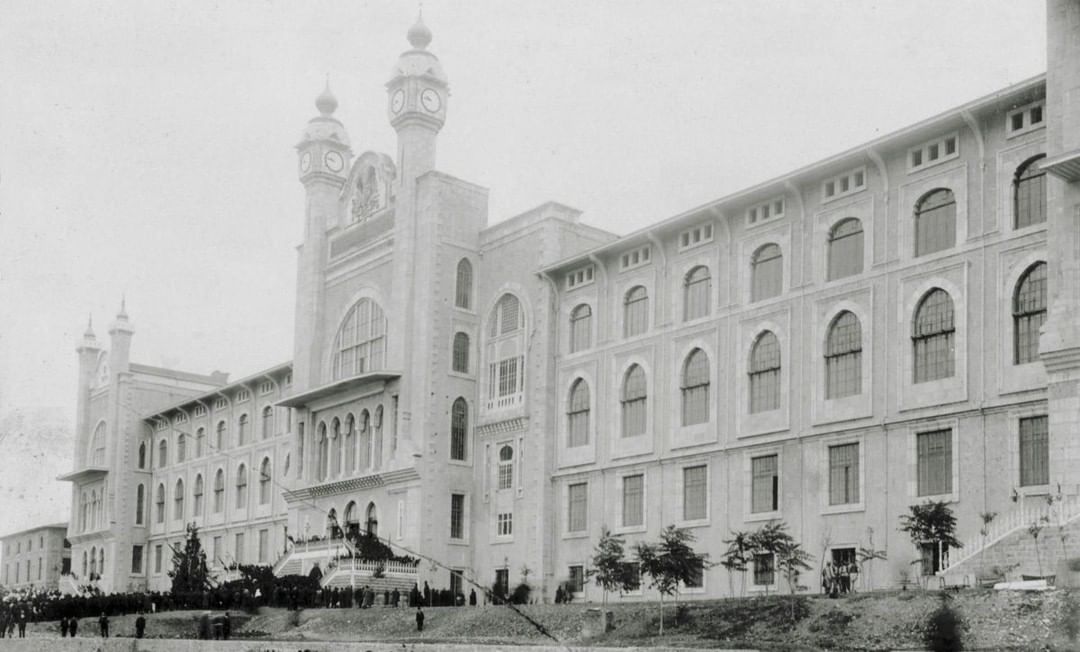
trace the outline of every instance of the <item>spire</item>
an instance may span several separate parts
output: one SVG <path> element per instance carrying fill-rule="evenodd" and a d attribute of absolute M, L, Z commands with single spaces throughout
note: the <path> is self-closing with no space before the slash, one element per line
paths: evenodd
<path fill-rule="evenodd" d="M 128 321 L 128 316 L 126 313 L 126 296 L 122 293 L 122 297 L 120 309 L 116 317 L 118 321 L 119 320 Z"/>
<path fill-rule="evenodd" d="M 323 117 L 331 117 L 338 107 L 338 101 L 331 91 L 329 84 L 329 75 L 327 73 L 325 87 L 322 93 L 316 99 L 315 104 Z"/>
<path fill-rule="evenodd" d="M 93 331 L 92 320 L 92 313 L 88 315 L 88 323 L 86 331 L 84 333 L 84 337 L 90 339 L 94 339 L 95 335 Z"/>

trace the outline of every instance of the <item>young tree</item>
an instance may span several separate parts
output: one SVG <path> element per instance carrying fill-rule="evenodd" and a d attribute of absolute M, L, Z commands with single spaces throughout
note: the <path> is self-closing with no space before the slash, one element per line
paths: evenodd
<path fill-rule="evenodd" d="M 864 586 L 869 587 L 873 587 L 872 570 L 872 562 L 878 559 L 883 560 L 887 560 L 887 554 L 885 550 L 878 550 L 874 547 L 873 536 L 873 528 L 867 527 L 868 543 L 866 547 L 860 546 L 856 552 L 856 556 L 863 578 Z"/>
<path fill-rule="evenodd" d="M 720 563 L 729 572 L 729 588 L 733 595 L 732 578 L 732 573 L 737 572 L 741 573 L 741 588 L 740 595 L 745 595 L 746 577 L 751 551 L 751 533 L 740 531 L 732 532 L 732 539 L 722 541 L 729 547 L 722 556 Z"/>
<path fill-rule="evenodd" d="M 623 591 L 632 581 L 627 570 L 627 564 L 624 558 L 624 542 L 621 536 L 612 534 L 605 526 L 602 530 L 601 536 L 594 550 L 594 554 L 592 558 L 592 567 L 586 571 L 586 577 L 592 577 L 603 590 L 603 602 L 606 606 L 608 591 Z"/>
<path fill-rule="evenodd" d="M 945 502 L 928 501 L 921 505 L 910 505 L 908 514 L 900 515 L 900 531 L 907 532 L 916 549 L 921 551 L 924 544 L 932 544 L 940 548 L 962 548 L 962 543 L 955 538 L 956 519 L 951 510 Z"/>
<path fill-rule="evenodd" d="M 661 540 L 655 544 L 640 542 L 635 546 L 636 557 L 643 574 L 649 577 L 651 587 L 656 588 L 660 596 L 660 624 L 659 633 L 663 636 L 663 599 L 665 595 L 677 595 L 679 583 L 685 584 L 697 578 L 708 565 L 708 555 L 695 552 L 690 545 L 695 539 L 692 533 L 670 525 L 661 532 Z"/>
<path fill-rule="evenodd" d="M 173 568 L 167 573 L 172 579 L 172 594 L 177 595 L 204 592 L 209 586 L 209 573 L 204 552 L 198 535 L 198 529 L 193 523 L 186 526 L 187 535 L 183 548 L 171 547 L 173 554 Z"/>
<path fill-rule="evenodd" d="M 792 538 L 786 531 L 786 525 L 783 521 L 766 523 L 749 535 L 748 542 L 752 555 L 771 555 L 777 561 L 782 548 L 787 542 L 793 542 Z M 765 590 L 768 595 L 767 584 Z"/>

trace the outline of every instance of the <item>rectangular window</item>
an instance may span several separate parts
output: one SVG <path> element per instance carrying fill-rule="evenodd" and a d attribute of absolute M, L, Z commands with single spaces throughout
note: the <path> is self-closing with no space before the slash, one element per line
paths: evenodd
<path fill-rule="evenodd" d="M 154 553 L 154 572 L 158 574 L 162 573 L 162 562 L 163 546 L 159 544 L 155 546 Z"/>
<path fill-rule="evenodd" d="M 704 587 L 704 567 L 701 563 L 697 563 L 692 567 L 689 579 L 687 581 L 684 586 L 688 589 L 699 589 Z"/>
<path fill-rule="evenodd" d="M 594 273 L 593 266 L 590 265 L 568 273 L 566 278 L 568 290 L 577 288 L 587 284 L 591 284 L 594 280 Z"/>
<path fill-rule="evenodd" d="M 758 513 L 778 511 L 778 455 L 773 454 L 764 456 L 752 458 L 751 463 L 752 468 L 751 507 L 751 513 Z"/>
<path fill-rule="evenodd" d="M 1020 447 L 1020 486 L 1035 486 L 1049 484 L 1048 416 L 1034 416 L 1020 419 L 1019 425 Z"/>
<path fill-rule="evenodd" d="M 757 586 L 767 586 L 775 584 L 775 560 L 773 554 L 769 553 L 763 554 L 755 554 L 753 562 L 753 583 Z"/>
<path fill-rule="evenodd" d="M 194 411 L 194 416 L 198 417 L 206 415 L 207 409 L 205 405 L 200 404 L 195 406 Z"/>
<path fill-rule="evenodd" d="M 450 572 L 450 590 L 456 601 L 457 596 L 464 596 L 463 587 L 464 586 L 463 579 L 463 570 L 459 569 L 452 569 Z"/>
<path fill-rule="evenodd" d="M 465 498 L 464 494 L 451 494 L 450 527 L 450 538 L 459 540 L 464 538 L 464 520 Z"/>
<path fill-rule="evenodd" d="M 783 198 L 776 198 L 766 202 L 752 207 L 747 210 L 747 223 L 751 225 L 783 217 L 785 210 L 785 202 Z"/>
<path fill-rule="evenodd" d="M 513 513 L 499 513 L 497 516 L 497 536 L 511 536 L 513 533 Z"/>
<path fill-rule="evenodd" d="M 212 553 L 212 558 L 210 561 L 210 565 L 220 563 L 222 548 L 222 536 L 216 536 L 213 538 Z"/>
<path fill-rule="evenodd" d="M 924 143 L 908 150 L 909 154 L 908 161 L 908 171 L 913 172 L 959 157 L 958 144 L 958 134 L 953 133 Z"/>
<path fill-rule="evenodd" d="M 504 597 L 509 595 L 509 570 L 505 568 L 497 569 L 495 570 L 496 576 L 495 582 L 497 594 Z"/>
<path fill-rule="evenodd" d="M 577 594 L 582 593 L 584 589 L 584 570 L 582 565 L 571 565 L 568 567 L 569 583 L 570 592 Z"/>
<path fill-rule="evenodd" d="M 273 390 L 273 383 L 269 381 L 264 381 L 260 383 L 259 390 L 260 394 L 270 394 Z"/>
<path fill-rule="evenodd" d="M 131 572 L 133 574 L 143 574 L 143 545 L 132 545 Z"/>
<path fill-rule="evenodd" d="M 623 254 L 620 259 L 621 265 L 621 269 L 625 270 L 637 267 L 645 264 L 650 261 L 650 246 L 647 245 L 638 249 Z"/>
<path fill-rule="evenodd" d="M 932 496 L 952 493 L 952 432 L 948 429 L 929 432 L 917 433 L 917 496 Z"/>
<path fill-rule="evenodd" d="M 853 504 L 860 502 L 859 487 L 859 443 L 829 446 L 829 505 Z"/>
<path fill-rule="evenodd" d="M 237 403 L 244 402 L 250 399 L 250 392 L 245 389 L 241 389 L 236 395 L 236 399 L 235 399 Z"/>
<path fill-rule="evenodd" d="M 626 592 L 639 592 L 641 588 L 640 566 L 636 563 L 630 562 L 624 562 L 622 565 L 623 573 L 626 580 L 625 589 Z"/>
<path fill-rule="evenodd" d="M 1044 105 L 1044 99 L 1039 101 L 1020 107 L 1008 113 L 1006 121 L 1007 127 L 1007 136 L 1010 137 L 1016 136 L 1036 130 L 1045 126 L 1043 119 Z"/>
<path fill-rule="evenodd" d="M 694 227 L 680 233 L 678 240 L 679 250 L 686 250 L 713 241 L 713 224 L 707 224 Z"/>
<path fill-rule="evenodd" d="M 627 475 L 622 478 L 622 527 L 639 526 L 644 525 L 644 474 Z"/>
<path fill-rule="evenodd" d="M 567 532 L 582 532 L 586 530 L 587 503 L 587 483 L 577 483 L 568 486 L 568 507 Z"/>
<path fill-rule="evenodd" d="M 263 564 L 269 562 L 269 530 L 263 529 L 258 532 L 258 563 Z"/>
<path fill-rule="evenodd" d="M 841 198 L 861 191 L 866 188 L 865 183 L 866 177 L 865 172 L 865 168 L 858 168 L 833 177 L 824 181 L 823 186 L 823 193 L 825 201 Z"/>
<path fill-rule="evenodd" d="M 236 533 L 235 538 L 234 559 L 237 564 L 244 563 L 245 559 L 244 543 L 244 533 Z"/>
<path fill-rule="evenodd" d="M 707 470 L 705 465 L 696 466 L 683 468 L 683 521 L 703 520 L 707 517 Z"/>

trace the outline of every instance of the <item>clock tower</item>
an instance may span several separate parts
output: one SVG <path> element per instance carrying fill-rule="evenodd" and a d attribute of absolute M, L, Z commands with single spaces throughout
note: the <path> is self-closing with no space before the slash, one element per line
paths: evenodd
<path fill-rule="evenodd" d="M 447 78 L 437 57 L 426 49 L 432 40 L 432 32 L 419 18 L 406 35 L 412 48 L 401 54 L 395 67 L 392 79 L 387 83 L 388 99 L 388 113 L 391 124 L 398 133 L 397 161 L 403 183 L 407 184 L 435 167 L 436 137 L 445 122 L 449 92 Z"/>

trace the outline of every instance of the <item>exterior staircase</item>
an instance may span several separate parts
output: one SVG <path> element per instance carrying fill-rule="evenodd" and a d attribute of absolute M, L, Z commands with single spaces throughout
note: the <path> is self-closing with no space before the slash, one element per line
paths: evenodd
<path fill-rule="evenodd" d="M 60 576 L 58 584 L 58 589 L 62 595 L 76 595 L 80 593 L 80 588 L 75 578 L 70 574 L 65 574 Z"/>
<path fill-rule="evenodd" d="M 370 587 L 378 594 L 395 589 L 407 594 L 417 582 L 417 566 L 391 561 L 381 563 L 365 561 L 347 555 L 358 555 L 354 545 L 344 538 L 338 538 L 293 544 L 290 550 L 273 565 L 273 574 L 278 577 L 289 575 L 307 575 L 317 563 L 324 574 L 320 582 L 323 587 L 352 588 Z M 382 578 L 375 576 L 380 573 L 380 565 Z"/>
<path fill-rule="evenodd" d="M 1058 562 L 1064 559 L 1080 557 L 1080 495 L 1058 497 L 1051 503 L 1041 499 L 1021 498 L 1013 509 L 996 517 L 986 529 L 986 535 L 979 534 L 964 541 L 961 549 L 952 551 L 946 567 L 936 574 L 947 583 L 977 584 L 981 578 L 1003 578 L 1016 581 L 1024 576 L 1034 577 L 1054 575 Z M 1028 529 L 1034 524 L 1041 527 L 1037 540 Z"/>

